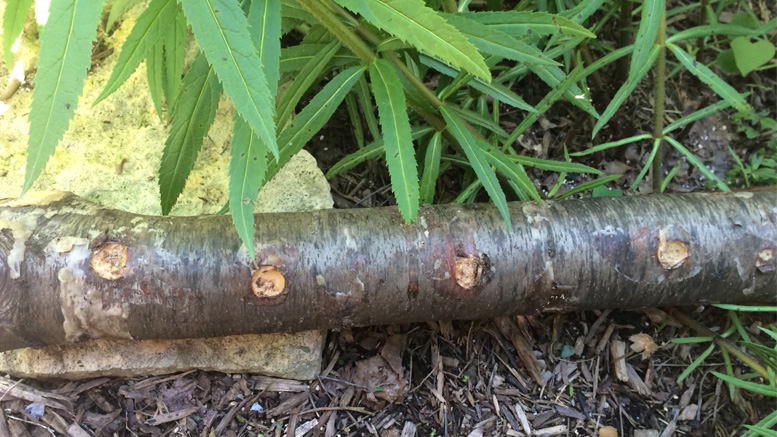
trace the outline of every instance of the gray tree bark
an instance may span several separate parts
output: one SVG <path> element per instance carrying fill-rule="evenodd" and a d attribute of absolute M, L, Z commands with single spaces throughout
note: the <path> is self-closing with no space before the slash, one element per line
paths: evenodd
<path fill-rule="evenodd" d="M 255 262 L 251 262 L 228 216 L 151 217 L 110 210 L 65 193 L 50 193 L 26 200 L 0 200 L 0 350 L 75 342 L 91 338 L 171 339 L 302 330 L 431 320 L 491 318 L 501 315 L 602 308 L 625 308 L 717 302 L 760 303 L 777 301 L 777 189 L 752 192 L 668 195 L 511 204 L 512 234 L 493 205 L 439 205 L 423 207 L 415 224 L 406 225 L 395 208 L 385 208 L 256 215 Z"/>

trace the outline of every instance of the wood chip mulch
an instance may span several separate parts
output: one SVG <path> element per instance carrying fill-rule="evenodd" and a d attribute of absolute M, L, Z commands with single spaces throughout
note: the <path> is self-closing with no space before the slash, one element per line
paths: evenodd
<path fill-rule="evenodd" d="M 777 409 L 771 398 L 737 390 L 732 401 L 727 385 L 710 373 L 714 370 L 725 372 L 723 360 L 717 349 L 695 370 L 678 382 L 680 375 L 710 344 L 672 344 L 671 339 L 697 335 L 658 309 L 635 312 L 609 310 L 467 322 L 439 322 L 342 330 L 329 334 L 321 375 L 314 381 L 293 381 L 254 375 L 193 371 L 172 375 L 141 378 L 100 378 L 84 381 L 17 381 L 6 378 L 0 379 L 0 435 L 5 436 L 329 436 L 556 436 L 581 435 L 661 437 L 673 435 L 741 436 L 744 424 L 753 424 Z M 725 311 L 701 307 L 685 312 L 715 332 L 723 332 L 731 323 Z M 770 344 L 758 327 L 775 324 L 774 315 L 762 316 L 740 315 L 753 340 Z M 750 368 L 734 360 L 733 366 L 738 375 L 750 372 Z"/>

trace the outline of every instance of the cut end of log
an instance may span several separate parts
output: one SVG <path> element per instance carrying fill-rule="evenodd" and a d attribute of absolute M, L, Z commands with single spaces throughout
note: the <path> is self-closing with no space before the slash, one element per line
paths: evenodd
<path fill-rule="evenodd" d="M 90 265 L 94 273 L 101 278 L 109 280 L 116 280 L 121 278 L 125 275 L 128 258 L 128 247 L 118 243 L 110 243 L 97 247 L 92 253 Z"/>
<path fill-rule="evenodd" d="M 275 266 L 260 266 L 252 276 L 252 290 L 256 297 L 263 299 L 271 299 L 279 297 L 283 294 L 285 287 L 285 279 L 282 273 L 278 271 Z"/>

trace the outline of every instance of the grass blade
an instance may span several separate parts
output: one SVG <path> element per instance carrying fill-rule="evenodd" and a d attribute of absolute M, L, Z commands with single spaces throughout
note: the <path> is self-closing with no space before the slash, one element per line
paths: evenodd
<path fill-rule="evenodd" d="M 427 6 L 423 0 L 336 0 L 339 4 L 363 16 L 367 21 L 424 51 L 487 81 L 491 80 L 491 74 L 482 57 L 475 47 L 454 27 L 449 24 L 435 11 Z"/>
<path fill-rule="evenodd" d="M 218 104 L 221 88 L 213 67 L 209 65 L 204 54 L 199 53 L 183 80 L 175 108 L 171 130 L 165 144 L 159 174 L 159 180 L 162 214 L 168 214 L 174 205 L 183 189 L 189 174 L 192 169 L 203 140 L 213 122 Z"/>
<path fill-rule="evenodd" d="M 640 75 L 644 76 L 641 72 L 650 67 L 654 61 L 650 63 L 651 53 L 654 46 L 665 6 L 665 0 L 644 0 L 642 10 L 639 28 L 635 37 L 635 42 L 630 65 L 628 80 L 633 80 L 640 81 L 636 77 Z"/>
<path fill-rule="evenodd" d="M 165 29 L 175 29 L 170 23 L 175 21 L 175 15 L 177 8 L 175 0 L 153 0 L 138 18 L 128 37 L 122 46 L 118 59 L 105 86 L 92 105 L 97 104 L 111 94 L 123 84 L 135 70 L 147 53 L 163 36 Z"/>
<path fill-rule="evenodd" d="M 702 364 L 705 359 L 713 352 L 715 348 L 715 344 L 710 344 L 705 351 L 690 364 L 680 375 L 677 380 L 678 384 L 680 383 L 695 370 L 698 366 Z"/>
<path fill-rule="evenodd" d="M 286 91 L 278 105 L 276 124 L 276 128 L 281 129 L 286 123 L 291 116 L 297 105 L 304 95 L 321 75 L 340 46 L 339 42 L 335 40 L 328 44 L 308 61 Z"/>
<path fill-rule="evenodd" d="M 72 0 L 53 2 L 50 7 L 50 15 L 57 18 L 49 21 L 40 39 L 41 45 L 29 118 L 30 123 L 27 162 L 22 195 L 27 191 L 43 169 L 64 134 L 76 108 L 90 64 L 92 43 L 96 36 L 96 29 L 102 10 L 103 0 Z"/>
<path fill-rule="evenodd" d="M 234 118 L 233 134 L 230 146 L 229 191 L 229 205 L 233 222 L 239 236 L 248 250 L 252 260 L 255 256 L 253 240 L 254 234 L 254 203 L 266 173 L 269 151 L 266 146 L 258 136 L 254 134 L 250 127 L 237 113 Z"/>
<path fill-rule="evenodd" d="M 738 92 L 719 77 L 703 64 L 696 61 L 686 52 L 678 46 L 673 44 L 667 44 L 667 46 L 675 55 L 678 59 L 690 72 L 696 76 L 703 82 L 708 85 L 723 99 L 736 109 L 742 114 L 746 115 L 752 112 L 753 108 L 746 102 L 744 95 Z"/>
<path fill-rule="evenodd" d="M 590 190 L 599 186 L 602 186 L 607 183 L 619 179 L 624 175 L 616 174 L 607 176 L 594 180 L 584 183 L 565 192 L 556 198 L 558 199 L 562 199 L 566 197 Z"/>
<path fill-rule="evenodd" d="M 639 141 L 652 138 L 652 135 L 648 134 L 639 135 L 630 137 L 620 140 L 612 142 L 604 143 L 598 145 L 590 148 L 584 151 L 570 154 L 572 156 L 583 156 L 591 154 L 612 148 L 617 147 Z"/>
<path fill-rule="evenodd" d="M 440 168 L 440 162 L 442 147 L 442 139 L 441 132 L 435 132 L 430 141 L 427 148 L 424 164 L 424 169 L 421 181 L 420 190 L 420 202 L 424 204 L 429 204 L 433 203 L 437 180 L 439 176 Z"/>
<path fill-rule="evenodd" d="M 6 68 L 10 71 L 13 66 L 13 56 L 12 47 L 23 31 L 24 25 L 33 0 L 7 0 L 3 17 L 3 49 Z"/>
<path fill-rule="evenodd" d="M 729 383 L 737 387 L 759 394 L 772 397 L 777 397 L 777 388 L 773 386 L 765 385 L 743 380 L 738 378 L 712 371 L 713 374 L 724 381 Z"/>
<path fill-rule="evenodd" d="M 679 152 L 684 155 L 689 162 L 693 165 L 708 179 L 715 182 L 720 190 L 728 192 L 730 190 L 726 183 L 720 179 L 704 165 L 702 161 L 677 141 L 667 135 L 663 138 L 668 142 Z"/>
<path fill-rule="evenodd" d="M 323 87 L 321 91 L 316 95 L 306 107 L 302 109 L 293 122 L 285 130 L 281 132 L 278 139 L 279 147 L 279 157 L 269 165 L 266 180 L 270 180 L 289 160 L 296 153 L 318 132 L 331 117 L 337 108 L 354 85 L 362 76 L 366 67 L 356 66 L 344 70 Z"/>
<path fill-rule="evenodd" d="M 731 106 L 730 102 L 722 99 L 721 101 L 698 110 L 688 115 L 676 120 L 664 128 L 662 133 L 665 135 L 674 130 L 682 126 L 713 114 Z"/>
<path fill-rule="evenodd" d="M 377 59 L 371 63 L 369 68 L 373 91 L 378 108 L 384 143 L 386 159 L 389 171 L 392 187 L 400 212 L 408 225 L 417 218 L 419 206 L 419 181 L 410 124 L 407 113 L 407 106 L 401 82 L 392 65 L 387 60 Z"/>
<path fill-rule="evenodd" d="M 227 96 L 231 99 L 237 111 L 265 143 L 277 158 L 278 146 L 275 134 L 274 117 L 275 100 L 270 91 L 257 50 L 251 40 L 248 21 L 235 0 L 181 0 L 184 12 L 203 51 L 222 83 Z"/>
<path fill-rule="evenodd" d="M 473 133 L 468 130 L 464 124 L 454 112 L 445 106 L 441 106 L 439 110 L 446 122 L 450 131 L 458 141 L 461 148 L 464 152 L 478 179 L 483 185 L 505 221 L 508 231 L 512 233 L 512 226 L 509 211 L 504 193 L 496 177 L 494 171 L 488 163 L 485 151 L 481 149 Z"/>

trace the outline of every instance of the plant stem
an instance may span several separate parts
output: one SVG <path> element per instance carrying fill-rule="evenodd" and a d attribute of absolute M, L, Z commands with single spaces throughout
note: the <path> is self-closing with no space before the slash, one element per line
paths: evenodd
<path fill-rule="evenodd" d="M 660 49 L 656 67 L 655 90 L 654 121 L 654 139 L 661 139 L 663 135 L 664 102 L 666 69 L 666 11 L 664 7 L 662 14 L 657 36 L 656 43 L 660 45 Z M 652 168 L 653 174 L 653 189 L 654 193 L 660 193 L 662 180 L 662 156 L 661 143 L 658 143 L 658 150 L 654 159 Z"/>
<path fill-rule="evenodd" d="M 666 310 L 676 320 L 702 335 L 712 337 L 714 342 L 721 348 L 738 358 L 754 370 L 754 371 L 768 380 L 770 375 L 767 370 L 756 361 L 756 359 L 737 348 L 727 340 L 699 323 L 692 318 L 675 308 L 670 308 Z"/>
<path fill-rule="evenodd" d="M 631 28 L 632 24 L 633 2 L 630 0 L 622 0 L 620 7 L 619 28 L 619 38 L 618 47 L 621 48 L 628 46 L 632 43 L 632 32 Z M 629 72 L 629 57 L 623 57 L 618 61 L 616 71 L 616 79 L 618 86 L 627 79 Z"/>
<path fill-rule="evenodd" d="M 320 22 L 335 35 L 344 44 L 357 55 L 363 64 L 368 65 L 377 57 L 373 51 L 368 47 L 364 41 L 353 33 L 335 14 L 331 9 L 327 7 L 326 3 L 319 0 L 299 0 L 299 3 L 312 14 Z"/>
<path fill-rule="evenodd" d="M 440 3 L 442 4 L 443 11 L 447 13 L 456 13 L 458 10 L 455 0 L 444 0 Z"/>

